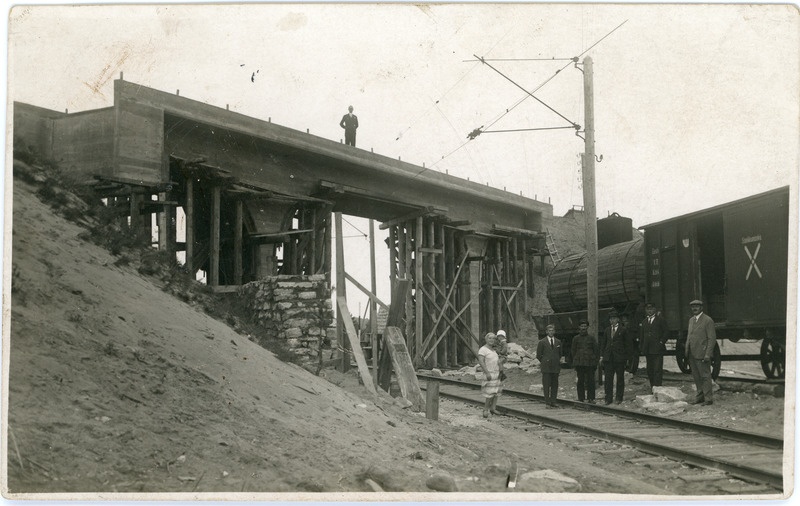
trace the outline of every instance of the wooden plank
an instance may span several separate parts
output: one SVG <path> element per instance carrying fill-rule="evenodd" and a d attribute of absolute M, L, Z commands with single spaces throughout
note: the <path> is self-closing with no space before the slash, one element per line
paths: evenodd
<path fill-rule="evenodd" d="M 382 307 L 388 311 L 390 307 L 382 301 L 372 292 L 362 285 L 354 278 L 349 274 L 345 271 L 345 278 L 350 281 L 362 292 L 369 297 L 370 301 L 378 304 Z"/>
<path fill-rule="evenodd" d="M 348 315 L 348 317 L 343 319 L 345 328 L 358 369 L 364 385 L 370 393 L 377 395 L 373 380 L 371 376 L 362 350 L 360 344 L 360 340 L 352 321 L 349 317 L 349 312 L 347 305 L 346 298 L 341 296 L 337 296 L 338 312 L 344 315 Z"/>
<path fill-rule="evenodd" d="M 425 407 L 426 419 L 438 420 L 439 406 L 439 383 L 436 379 L 428 378 L 426 382 L 426 394 L 425 398 L 426 400 Z"/>
<path fill-rule="evenodd" d="M 413 407 L 417 411 L 421 411 L 425 404 L 410 356 L 406 347 L 404 338 L 399 328 L 387 326 L 384 335 L 389 352 L 403 397 L 410 401 Z"/>
<path fill-rule="evenodd" d="M 437 311 L 442 311 L 443 317 L 451 327 L 458 337 L 462 339 L 465 343 L 469 344 L 469 340 L 463 336 L 457 328 L 456 322 L 443 312 L 447 309 L 446 308 L 442 309 L 433 300 L 432 303 Z M 447 335 L 446 331 L 436 339 L 433 346 L 429 349 L 427 353 L 423 355 L 423 359 L 426 359 L 429 354 L 435 349 L 441 339 Z M 456 314 L 455 319 L 460 318 L 461 314 L 469 307 L 469 302 Z M 470 334 L 476 344 L 479 342 L 476 337 L 470 333 Z M 426 297 L 430 300 L 432 300 L 431 295 L 425 292 Z M 474 356 L 477 360 L 477 355 Z M 467 329 L 468 333 L 469 329 Z"/>
<path fill-rule="evenodd" d="M 334 216 L 336 231 L 336 290 L 337 300 L 341 298 L 346 300 L 346 290 L 343 245 L 343 237 L 342 214 L 337 211 Z M 345 306 L 345 311 L 337 310 L 337 320 L 336 335 L 337 341 L 342 350 L 342 354 L 340 368 L 341 372 L 347 372 L 350 367 L 350 361 L 347 352 L 347 347 L 343 337 L 346 330 L 345 323 L 346 320 L 351 322 L 349 312 Z"/>
<path fill-rule="evenodd" d="M 415 343 L 412 338 L 414 327 L 414 315 L 411 290 L 406 291 L 405 308 L 405 335 L 408 340 L 409 353 L 413 353 Z M 414 226 L 412 221 L 407 221 L 405 227 L 405 263 L 406 267 L 405 276 L 413 283 L 412 263 L 413 241 L 413 230 Z"/>
<path fill-rule="evenodd" d="M 397 251 L 396 247 L 397 239 L 397 227 L 391 227 L 389 230 L 389 242 L 388 246 L 389 250 L 389 267 L 390 289 L 392 292 L 398 275 L 397 268 Z"/>
<path fill-rule="evenodd" d="M 434 244 L 442 247 L 442 255 L 435 258 L 435 285 L 441 289 L 440 292 L 446 291 L 445 276 L 445 262 L 446 260 L 444 252 L 445 244 L 445 236 L 444 227 L 440 224 L 436 224 Z M 448 339 L 445 339 L 438 348 L 440 352 L 441 364 L 446 366 L 450 363 L 449 356 L 451 352 L 448 345 Z M 449 330 L 445 323 L 441 322 L 439 325 L 439 332 L 444 333 L 449 335 Z M 437 295 L 439 302 L 443 304 L 443 295 Z"/>
<path fill-rule="evenodd" d="M 502 297 L 505 302 L 506 310 L 509 316 L 512 325 L 514 330 L 514 335 L 518 335 L 518 330 L 516 322 L 513 314 L 511 314 L 510 301 L 506 296 L 505 291 L 500 291 Z M 498 304 L 500 303 L 500 299 L 498 297 Z M 495 267 L 495 271 L 497 266 L 492 266 Z M 514 295 L 516 295 L 516 291 L 515 293 Z M 498 276 L 499 278 L 499 273 Z"/>
<path fill-rule="evenodd" d="M 377 379 L 378 373 L 378 340 L 377 329 L 378 321 L 377 297 L 370 298 L 370 328 L 372 351 L 371 355 L 373 371 L 375 371 L 374 382 L 376 389 L 378 385 Z M 376 267 L 375 242 L 375 237 L 374 220 L 370 218 L 369 223 L 370 259 L 370 264 L 371 294 L 374 296 L 377 290 Z"/>
<path fill-rule="evenodd" d="M 214 186 L 213 191 L 212 217 L 211 224 L 211 258 L 210 271 L 208 275 L 211 287 L 219 285 L 220 238 L 220 224 L 221 202 L 221 190 L 220 186 Z"/>
<path fill-rule="evenodd" d="M 194 182 L 192 178 L 186 178 L 186 207 L 185 211 L 186 227 L 185 235 L 186 247 L 186 257 L 185 264 L 190 278 L 194 279 L 196 270 L 194 266 L 193 256 L 195 252 L 194 249 L 195 245 L 194 240 L 195 235 L 194 226 Z"/>
<path fill-rule="evenodd" d="M 423 261 L 420 249 L 423 245 L 423 217 L 419 216 L 416 220 L 416 225 L 414 246 L 415 256 L 415 337 L 414 363 L 419 366 L 421 361 L 421 357 L 424 350 L 422 346 L 423 338 L 423 299 L 421 296 L 421 292 L 423 281 Z"/>
<path fill-rule="evenodd" d="M 314 207 L 311 211 L 312 232 L 311 236 L 310 251 L 310 257 L 309 274 L 316 274 L 317 261 L 317 237 L 319 229 L 317 228 L 319 227 L 317 215 L 317 207 Z"/>
<path fill-rule="evenodd" d="M 390 220 L 383 222 L 379 227 L 380 230 L 384 230 L 396 225 L 398 225 L 410 220 L 415 220 L 424 216 L 439 215 L 443 215 L 447 213 L 447 208 L 441 208 L 433 206 L 427 206 L 423 208 L 417 209 L 406 214 Z"/>
<path fill-rule="evenodd" d="M 524 236 L 533 237 L 542 237 L 545 235 L 540 231 L 535 231 L 513 227 L 494 224 L 492 228 L 493 232 L 504 233 Z"/>
<path fill-rule="evenodd" d="M 243 220 L 243 204 L 241 200 L 237 200 L 235 204 L 235 210 L 234 241 L 234 283 L 241 286 L 243 277 L 243 240 L 242 236 Z"/>
<path fill-rule="evenodd" d="M 386 326 L 399 327 L 402 321 L 402 317 L 405 306 L 405 299 L 409 284 L 409 280 L 404 278 L 402 279 L 396 279 L 393 288 L 391 299 L 391 305 L 388 313 Z M 383 345 L 381 347 L 378 370 L 378 385 L 387 392 L 390 388 L 391 370 L 392 370 L 388 347 L 386 344 L 385 331 L 384 331 Z"/>
<path fill-rule="evenodd" d="M 315 231 L 312 229 L 305 229 L 301 230 L 291 230 L 273 233 L 268 233 L 250 234 L 249 237 L 251 239 L 260 239 L 277 238 L 281 238 L 292 235 L 309 233 Z"/>
<path fill-rule="evenodd" d="M 458 270 L 455 275 L 455 281 L 451 285 L 449 290 L 445 297 L 445 302 L 449 304 L 450 299 L 457 285 L 457 282 L 464 266 L 466 263 L 463 259 L 460 263 Z M 440 312 L 436 320 L 433 331 L 427 336 L 425 338 L 424 342 L 429 344 L 430 340 L 435 333 L 435 326 L 440 322 L 444 315 L 444 312 Z M 464 253 L 464 259 L 469 255 L 469 248 Z"/>

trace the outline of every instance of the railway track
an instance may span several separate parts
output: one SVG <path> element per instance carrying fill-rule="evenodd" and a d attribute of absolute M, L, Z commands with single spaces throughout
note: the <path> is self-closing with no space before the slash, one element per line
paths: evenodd
<path fill-rule="evenodd" d="M 656 416 L 620 408 L 567 400 L 558 400 L 559 409 L 545 409 L 543 396 L 520 391 L 504 390 L 498 404 L 498 412 L 503 415 L 557 429 L 631 447 L 645 454 L 638 460 L 645 465 L 652 456 L 666 457 L 673 461 L 717 471 L 715 477 L 723 483 L 731 477 L 761 486 L 750 493 L 774 493 L 783 489 L 783 439 Z M 439 395 L 471 404 L 484 405 L 479 384 L 463 381 L 420 374 L 422 388 L 428 379 L 439 382 Z"/>

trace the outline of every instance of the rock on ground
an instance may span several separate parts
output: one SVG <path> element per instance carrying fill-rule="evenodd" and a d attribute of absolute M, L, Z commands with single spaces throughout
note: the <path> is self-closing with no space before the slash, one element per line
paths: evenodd
<path fill-rule="evenodd" d="M 561 493 L 562 492 L 579 492 L 582 486 L 574 479 L 549 469 L 536 471 L 526 472 L 519 477 L 517 489 L 522 492 Z"/>

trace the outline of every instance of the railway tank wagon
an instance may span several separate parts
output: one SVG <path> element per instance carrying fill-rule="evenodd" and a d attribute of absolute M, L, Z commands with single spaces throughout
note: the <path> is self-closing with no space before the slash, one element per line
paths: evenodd
<path fill-rule="evenodd" d="M 788 260 L 789 190 L 787 186 L 711 208 L 640 227 L 644 231 L 646 272 L 646 297 L 660 308 L 666 318 L 669 330 L 677 339 L 675 351 L 678 364 L 682 371 L 690 372 L 683 350 L 688 328 L 689 302 L 696 298 L 704 301 L 704 311 L 715 320 L 718 340 L 727 339 L 734 342 L 744 339 L 761 341 L 760 355 L 722 356 L 718 344 L 714 347 L 713 376 L 718 376 L 722 360 L 760 360 L 763 372 L 769 378 L 783 378 L 785 373 Z"/>
<path fill-rule="evenodd" d="M 644 296 L 646 278 L 643 247 L 644 241 L 640 238 L 606 246 L 598 251 L 598 288 L 599 322 L 606 322 L 608 314 L 612 308 L 635 319 L 637 313 L 643 314 L 642 303 Z M 537 325 L 541 327 L 551 323 L 555 324 L 559 339 L 564 343 L 563 347 L 567 363 L 571 363 L 570 350 L 572 336 L 578 334 L 578 322 L 587 316 L 586 253 L 565 257 L 555 265 L 549 276 L 547 296 L 551 306 L 555 313 L 535 318 Z M 602 329 L 590 329 L 590 333 L 602 332 Z"/>
<path fill-rule="evenodd" d="M 704 302 L 704 309 L 715 321 L 718 340 L 744 340 L 761 341 L 759 354 L 722 356 L 719 344 L 715 345 L 712 374 L 715 379 L 719 374 L 722 361 L 759 361 L 766 378 L 784 378 L 785 371 L 788 260 L 789 186 L 641 227 L 643 238 L 608 245 L 598 250 L 598 301 L 600 326 L 605 326 L 611 308 L 629 318 L 634 327 L 644 318 L 643 306 L 646 301 L 654 302 L 666 319 L 671 336 L 670 354 L 674 354 L 681 371 L 691 372 L 684 354 L 684 345 L 688 330 L 689 302 L 697 298 Z M 578 322 L 587 315 L 586 270 L 586 253 L 565 257 L 554 266 L 548 279 L 548 299 L 555 314 L 533 317 L 538 329 L 553 322 L 564 345 L 566 362 L 570 364 L 569 343 L 578 330 Z M 601 329 L 590 329 L 590 333 L 602 333 Z"/>

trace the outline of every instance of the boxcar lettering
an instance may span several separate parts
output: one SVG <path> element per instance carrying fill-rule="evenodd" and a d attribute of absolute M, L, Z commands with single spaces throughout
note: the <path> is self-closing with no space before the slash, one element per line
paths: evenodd
<path fill-rule="evenodd" d="M 741 242 L 743 243 L 741 244 L 746 244 L 754 242 L 760 242 L 762 239 L 760 235 L 755 235 L 757 236 L 742 237 Z"/>

